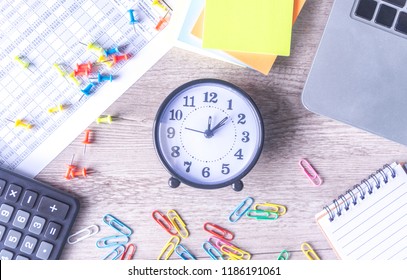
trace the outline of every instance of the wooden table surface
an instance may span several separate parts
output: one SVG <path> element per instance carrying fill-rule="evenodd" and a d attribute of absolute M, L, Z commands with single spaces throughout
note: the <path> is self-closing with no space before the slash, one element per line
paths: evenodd
<path fill-rule="evenodd" d="M 301 242 L 308 242 L 322 259 L 336 259 L 336 256 L 316 224 L 314 216 L 325 205 L 386 163 L 406 160 L 407 147 L 307 111 L 301 103 L 301 93 L 325 26 L 333 1 L 308 0 L 293 29 L 291 56 L 278 58 L 269 75 L 263 75 L 257 72 L 180 49 L 174 48 L 168 53 L 104 112 L 118 118 L 110 125 L 92 123 L 89 127 L 93 132 L 94 143 L 87 146 L 86 155 L 82 155 L 83 147 L 81 134 L 35 178 L 74 194 L 80 200 L 81 208 L 72 233 L 94 224 L 100 227 L 99 233 L 74 245 L 67 244 L 61 259 L 101 259 L 112 250 L 95 247 L 96 240 L 116 233 L 102 221 L 103 216 L 111 214 L 132 228 L 131 242 L 138 246 L 134 259 L 155 260 L 170 237 L 153 219 L 151 214 L 156 209 L 164 213 L 173 208 L 185 220 L 190 236 L 180 242 L 199 259 L 209 259 L 201 246 L 210 234 L 203 230 L 204 223 L 211 222 L 226 228 L 235 234 L 234 243 L 252 254 L 252 260 L 275 259 L 284 248 L 290 253 L 290 259 L 306 260 L 300 248 Z M 264 119 L 265 129 L 265 139 L 263 151 L 257 164 L 244 179 L 245 187 L 240 193 L 228 187 L 215 190 L 203 190 L 182 185 L 174 190 L 167 186 L 169 175 L 159 161 L 153 145 L 152 134 L 153 123 L 159 105 L 168 94 L 183 83 L 200 78 L 218 78 L 232 83 L 243 89 L 254 99 Z M 228 217 L 238 204 L 248 197 L 252 197 L 256 203 L 269 202 L 285 205 L 288 212 L 275 221 L 258 221 L 244 217 L 236 223 L 229 223 Z M 74 153 L 76 165 L 89 167 L 94 173 L 85 179 L 67 181 L 63 177 L 66 164 L 70 162 Z M 298 162 L 301 158 L 307 158 L 318 171 L 324 182 L 320 187 L 312 186 L 299 167 Z M 180 259 L 174 253 L 170 259 Z"/>

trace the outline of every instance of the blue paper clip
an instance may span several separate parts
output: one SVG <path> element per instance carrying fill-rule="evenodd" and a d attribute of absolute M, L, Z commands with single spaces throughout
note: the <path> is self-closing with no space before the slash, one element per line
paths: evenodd
<path fill-rule="evenodd" d="M 196 260 L 196 257 L 191 254 L 183 245 L 179 244 L 180 245 L 177 245 L 175 249 L 175 253 L 181 258 L 184 260 Z"/>
<path fill-rule="evenodd" d="M 209 241 L 205 241 L 202 246 L 202 247 L 207 254 L 214 260 L 224 260 L 224 259 L 221 252 L 211 243 Z"/>
<path fill-rule="evenodd" d="M 119 259 L 119 258 L 124 252 L 126 248 L 124 245 L 119 245 L 106 255 L 103 259 L 104 260 L 115 260 Z"/>
<path fill-rule="evenodd" d="M 250 197 L 247 197 L 244 201 L 240 203 L 230 215 L 229 217 L 229 221 L 232 222 L 237 222 L 250 208 L 253 204 L 254 203 L 254 199 Z"/>
<path fill-rule="evenodd" d="M 96 241 L 96 247 L 99 248 L 103 248 L 115 246 L 125 244 L 129 241 L 129 237 L 124 235 L 117 235 L 113 236 L 110 236 L 102 238 Z"/>
<path fill-rule="evenodd" d="M 113 229 L 126 236 L 130 236 L 133 232 L 132 229 L 116 218 L 110 214 L 106 214 L 103 218 L 103 222 L 105 223 L 109 226 L 113 228 Z"/>

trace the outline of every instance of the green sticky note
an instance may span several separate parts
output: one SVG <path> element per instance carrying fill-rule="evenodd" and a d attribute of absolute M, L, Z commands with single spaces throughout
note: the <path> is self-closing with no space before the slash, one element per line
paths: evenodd
<path fill-rule="evenodd" d="M 290 56 L 291 38 L 294 0 L 206 0 L 204 24 L 202 47 L 207 48 L 245 52 L 271 54 L 285 56 Z"/>

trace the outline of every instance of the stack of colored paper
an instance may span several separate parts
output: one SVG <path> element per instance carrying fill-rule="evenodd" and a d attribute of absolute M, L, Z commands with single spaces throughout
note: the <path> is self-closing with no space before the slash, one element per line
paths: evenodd
<path fill-rule="evenodd" d="M 292 26 L 301 10 L 306 0 L 209 0 L 193 0 L 179 38 L 180 41 L 201 48 L 202 52 L 236 64 L 254 69 L 266 75 L 268 74 L 278 55 L 285 56 L 290 56 Z"/>

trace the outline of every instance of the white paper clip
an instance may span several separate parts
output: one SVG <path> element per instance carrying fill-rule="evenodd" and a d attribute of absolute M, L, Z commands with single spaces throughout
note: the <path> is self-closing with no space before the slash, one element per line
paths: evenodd
<path fill-rule="evenodd" d="M 301 168 L 307 177 L 314 186 L 319 186 L 322 184 L 322 180 L 316 171 L 309 162 L 305 159 L 301 159 L 299 162 L 299 164 Z"/>
<path fill-rule="evenodd" d="M 67 242 L 69 244 L 74 244 L 79 242 L 94 235 L 99 232 L 99 227 L 96 225 L 91 225 L 73 234 L 68 237 Z"/>

